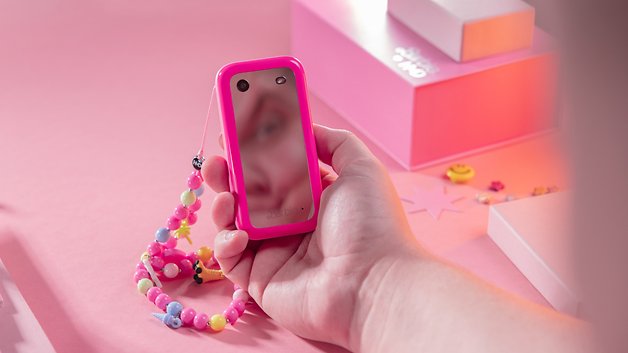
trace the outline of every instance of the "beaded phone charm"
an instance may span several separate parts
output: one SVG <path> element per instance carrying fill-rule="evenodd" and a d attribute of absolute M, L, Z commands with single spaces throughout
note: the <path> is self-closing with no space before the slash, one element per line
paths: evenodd
<path fill-rule="evenodd" d="M 197 220 L 197 212 L 201 207 L 200 197 L 203 193 L 203 181 L 200 170 L 204 161 L 204 144 L 215 88 L 212 91 L 200 148 L 197 154 L 192 161 L 192 166 L 194 170 L 187 180 L 188 189 L 183 192 L 180 197 L 180 203 L 166 222 L 166 227 L 160 228 L 156 231 L 154 240 L 148 244 L 147 251 L 142 254 L 136 268 L 134 276 L 138 291 L 157 306 L 162 312 L 152 314 L 169 327 L 175 329 L 186 326 L 202 330 L 209 328 L 217 332 L 223 330 L 227 323 L 233 325 L 245 311 L 245 305 L 249 298 L 248 292 L 234 285 L 233 300 L 223 312 L 210 317 L 206 314 L 184 306 L 179 302 L 174 300 L 167 294 L 163 292 L 161 281 L 173 280 L 190 276 L 196 283 L 200 284 L 225 278 L 223 273 L 213 255 L 213 250 L 205 246 L 200 248 L 195 252 L 186 253 L 176 247 L 179 239 L 184 238 L 192 245 L 190 237 L 191 227 Z"/>

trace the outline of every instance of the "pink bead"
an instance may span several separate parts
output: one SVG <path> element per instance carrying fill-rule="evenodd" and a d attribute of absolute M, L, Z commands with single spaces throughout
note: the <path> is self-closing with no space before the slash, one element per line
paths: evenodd
<path fill-rule="evenodd" d="M 249 299 L 250 298 L 247 292 L 242 289 L 237 289 L 239 290 L 234 291 L 233 296 L 232 295 L 233 300 L 239 299 L 246 303 Z"/>
<path fill-rule="evenodd" d="M 164 293 L 161 293 L 156 297 L 154 302 L 157 307 L 162 310 L 165 310 L 167 305 L 168 304 L 173 301 L 172 300 L 171 297 Z"/>
<path fill-rule="evenodd" d="M 167 219 L 167 228 L 170 230 L 176 230 L 180 227 L 181 223 L 181 220 L 174 216 L 172 216 Z"/>
<path fill-rule="evenodd" d="M 157 297 L 158 296 L 163 293 L 161 288 L 157 287 L 152 287 L 147 291 L 146 296 L 149 301 L 154 303 Z"/>
<path fill-rule="evenodd" d="M 149 273 L 145 270 L 137 270 L 134 274 L 134 280 L 136 283 L 140 280 L 144 278 L 149 278 Z"/>
<path fill-rule="evenodd" d="M 177 244 L 177 239 L 173 237 L 170 237 L 166 243 L 164 243 L 164 247 L 168 249 L 172 249 L 176 248 Z"/>
<path fill-rule="evenodd" d="M 195 252 L 191 251 L 193 252 L 188 252 L 186 255 L 186 260 L 187 258 L 190 262 L 194 263 L 198 258 Z"/>
<path fill-rule="evenodd" d="M 233 326 L 239 317 L 239 315 L 236 309 L 230 306 L 228 308 L 224 310 L 223 314 L 227 320 L 227 322 L 231 324 Z"/>
<path fill-rule="evenodd" d="M 187 219 L 188 223 L 188 225 L 193 225 L 197 222 L 198 218 L 196 214 L 194 212 L 190 212 Z"/>
<path fill-rule="evenodd" d="M 185 252 L 179 249 L 173 248 L 168 248 L 163 251 L 162 255 L 164 259 L 175 260 L 173 261 L 180 260 L 184 258 L 185 258 Z"/>
<path fill-rule="evenodd" d="M 237 311 L 240 316 L 245 312 L 245 302 L 239 299 L 236 299 L 235 301 L 234 299 L 230 305 L 232 307 Z"/>
<path fill-rule="evenodd" d="M 196 315 L 196 311 L 194 309 L 190 308 L 187 308 L 183 309 L 180 315 L 180 317 L 182 321 L 185 325 L 192 325 L 194 321 Z"/>
<path fill-rule="evenodd" d="M 195 172 L 188 177 L 188 185 L 190 189 L 194 190 L 199 188 L 202 182 L 202 180 L 200 176 Z"/>
<path fill-rule="evenodd" d="M 202 206 L 202 202 L 201 202 L 200 198 L 197 198 L 195 202 L 188 207 L 188 208 L 190 212 L 194 212 L 198 211 L 201 207 Z"/>
<path fill-rule="evenodd" d="M 239 285 L 235 284 L 233 286 L 233 290 L 235 291 L 239 289 L 241 289 L 241 287 Z"/>
<path fill-rule="evenodd" d="M 207 328 L 207 324 L 209 319 L 208 315 L 203 313 L 198 313 L 194 318 L 193 323 L 194 327 L 200 330 L 203 330 Z"/>
<path fill-rule="evenodd" d="M 136 265 L 136 270 L 146 270 L 146 269 L 143 263 L 142 264 L 141 262 Z"/>
<path fill-rule="evenodd" d="M 180 269 L 182 274 L 185 275 L 192 274 L 193 272 L 193 266 L 191 261 L 187 259 L 184 259 L 180 261 L 179 266 Z"/>
<path fill-rule="evenodd" d="M 163 259 L 164 258 L 159 257 L 155 256 L 157 257 L 151 257 L 150 262 L 154 270 L 160 270 L 164 267 L 165 263 Z"/>
<path fill-rule="evenodd" d="M 160 254 L 162 249 L 160 244 L 156 242 L 151 242 L 148 247 L 147 250 L 148 254 L 151 256 L 159 255 Z"/>
<path fill-rule="evenodd" d="M 177 206 L 174 211 L 174 215 L 177 219 L 182 220 L 186 218 L 188 216 L 189 212 L 187 208 L 183 205 L 182 206 L 181 204 Z"/>

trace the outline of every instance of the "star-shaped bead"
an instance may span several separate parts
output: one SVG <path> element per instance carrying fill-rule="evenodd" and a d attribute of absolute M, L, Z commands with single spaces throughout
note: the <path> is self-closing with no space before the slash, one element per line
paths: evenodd
<path fill-rule="evenodd" d="M 404 202 L 404 206 L 407 213 L 414 213 L 422 211 L 427 211 L 434 219 L 438 219 L 443 211 L 447 210 L 457 212 L 461 212 L 461 210 L 452 203 L 465 197 L 461 196 L 455 195 L 450 195 L 446 193 L 446 187 L 441 187 L 430 190 L 415 188 L 413 193 L 407 197 L 401 198 Z"/>
<path fill-rule="evenodd" d="M 188 224 L 187 220 L 185 220 L 181 222 L 181 226 L 176 230 L 175 229 L 174 234 L 175 238 L 179 239 L 183 237 L 184 238 L 190 243 L 188 244 L 192 244 L 192 242 L 189 236 L 191 232 L 191 228 Z"/>

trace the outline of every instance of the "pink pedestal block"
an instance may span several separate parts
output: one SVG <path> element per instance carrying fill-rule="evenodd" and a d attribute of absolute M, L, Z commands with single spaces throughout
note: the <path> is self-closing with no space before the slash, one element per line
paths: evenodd
<path fill-rule="evenodd" d="M 555 111 L 555 59 L 551 51 L 550 37 L 536 29 L 534 45 L 528 49 L 463 64 L 459 64 L 395 19 L 386 14 L 386 0 L 376 0 L 363 7 L 358 0 L 295 0 L 292 9 L 292 51 L 304 64 L 310 89 L 323 99 L 365 135 L 407 169 L 411 169 L 459 157 L 466 154 L 549 130 L 558 126 Z"/>
<path fill-rule="evenodd" d="M 488 235 L 556 310 L 577 316 L 580 300 L 575 290 L 576 286 L 573 269 L 573 260 L 571 256 L 572 242 L 572 233 L 568 227 L 568 213 L 571 202 L 569 193 L 561 192 L 523 199 L 491 206 L 489 213 Z"/>
<path fill-rule="evenodd" d="M 453 59 L 459 61 L 473 60 L 518 49 L 526 48 L 531 45 L 534 31 L 534 8 L 521 0 L 493 0 L 471 1 L 431 0 L 388 0 L 388 12 Z"/>
<path fill-rule="evenodd" d="M 15 283 L 9 274 L 1 260 L 0 262 L 0 294 L 0 327 L 0 352 L 14 352 L 18 353 L 37 352 L 39 353 L 56 352 L 38 322 L 30 308 L 24 299 Z M 2 295 L 6 297 L 3 305 Z"/>

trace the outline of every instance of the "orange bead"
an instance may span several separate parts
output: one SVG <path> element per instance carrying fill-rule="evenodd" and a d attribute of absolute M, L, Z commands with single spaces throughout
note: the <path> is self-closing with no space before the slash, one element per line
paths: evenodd
<path fill-rule="evenodd" d="M 206 263 L 211 259 L 213 255 L 213 250 L 210 248 L 205 246 L 199 248 L 196 253 L 199 259 L 202 263 Z"/>

